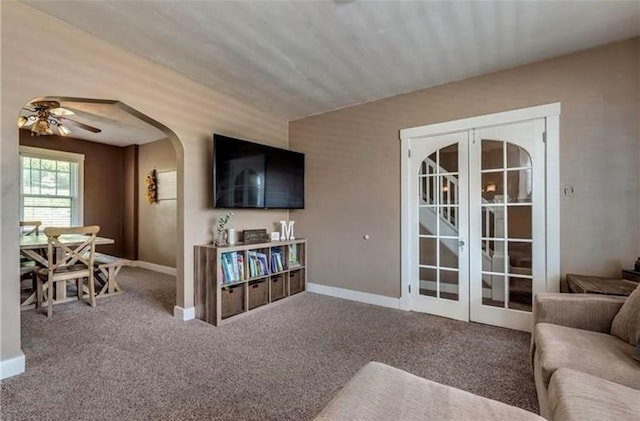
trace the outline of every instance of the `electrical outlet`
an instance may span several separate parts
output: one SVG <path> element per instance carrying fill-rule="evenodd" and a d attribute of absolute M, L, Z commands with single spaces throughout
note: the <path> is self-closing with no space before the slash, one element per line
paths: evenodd
<path fill-rule="evenodd" d="M 565 185 L 564 188 L 564 196 L 573 196 L 575 191 L 575 187 L 572 185 Z"/>

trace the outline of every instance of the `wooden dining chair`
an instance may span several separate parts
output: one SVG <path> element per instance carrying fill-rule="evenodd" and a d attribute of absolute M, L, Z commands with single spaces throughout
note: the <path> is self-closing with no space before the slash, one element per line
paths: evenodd
<path fill-rule="evenodd" d="M 26 235 L 37 235 L 39 234 L 39 230 L 42 223 L 41 221 L 20 221 L 19 225 L 20 227 L 20 234 L 21 236 Z"/>
<path fill-rule="evenodd" d="M 92 307 L 95 307 L 94 265 L 95 249 L 95 240 L 100 228 L 95 226 L 90 226 L 67 228 L 49 227 L 45 228 L 44 232 L 48 239 L 47 255 L 48 267 L 37 270 L 36 301 L 36 308 L 42 307 L 44 286 L 46 282 L 48 293 L 48 303 L 47 316 L 51 317 L 53 304 L 54 286 L 56 282 L 62 281 L 77 280 L 78 300 L 83 299 L 83 292 L 84 278 L 88 278 L 89 301 Z M 85 235 L 87 239 L 77 246 L 70 247 L 60 240 L 60 236 L 70 234 Z"/>
<path fill-rule="evenodd" d="M 21 254 L 20 259 L 20 283 L 28 276 L 32 281 L 32 288 L 35 289 L 35 271 L 38 267 L 37 263 L 33 260 Z M 39 230 L 42 223 L 41 221 L 19 221 L 20 232 L 20 236 L 37 235 L 39 234 Z"/>

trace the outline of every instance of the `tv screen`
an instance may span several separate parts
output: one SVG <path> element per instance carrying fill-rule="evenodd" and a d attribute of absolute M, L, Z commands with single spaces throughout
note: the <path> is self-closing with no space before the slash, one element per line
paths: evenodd
<path fill-rule="evenodd" d="M 213 184 L 214 192 L 214 207 L 219 208 L 259 208 L 304 209 L 304 154 L 220 135 L 214 133 L 214 153 L 213 166 L 214 180 Z"/>

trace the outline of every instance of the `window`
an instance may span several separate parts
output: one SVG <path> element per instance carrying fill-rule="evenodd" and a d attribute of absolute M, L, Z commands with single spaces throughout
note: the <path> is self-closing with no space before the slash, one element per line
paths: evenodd
<path fill-rule="evenodd" d="M 20 147 L 20 220 L 37 220 L 42 221 L 42 226 L 78 226 L 83 224 L 83 213 L 82 188 L 84 155 L 45 149 L 29 147 Z"/>

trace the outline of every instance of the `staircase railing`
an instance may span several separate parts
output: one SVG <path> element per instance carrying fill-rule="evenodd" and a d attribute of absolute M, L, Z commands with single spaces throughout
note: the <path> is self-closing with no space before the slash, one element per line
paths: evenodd
<path fill-rule="evenodd" d="M 458 179 L 450 174 L 444 174 L 446 171 L 430 158 L 423 160 L 426 164 L 426 174 L 440 174 L 442 185 L 438 188 L 438 177 L 422 177 L 422 198 L 425 203 L 442 205 L 439 208 L 441 211 L 439 216 L 457 230 L 458 226 L 458 207 L 453 205 L 457 205 L 458 201 Z M 485 237 L 493 237 L 495 232 L 495 211 L 489 207 L 483 207 L 483 221 Z M 495 249 L 495 245 L 493 240 L 486 239 L 482 241 L 482 251 L 491 257 Z M 490 203 L 483 198 L 482 203 Z"/>
<path fill-rule="evenodd" d="M 456 206 L 451 205 L 457 205 L 458 199 L 458 179 L 452 175 L 446 174 L 440 175 L 442 182 L 442 186 L 438 187 L 437 177 L 426 177 L 422 179 L 423 185 L 422 193 L 425 203 L 436 203 L 443 206 L 440 207 L 441 212 L 439 216 L 457 229 L 458 225 L 458 210 Z M 440 167 L 432 160 L 428 158 L 424 160 L 427 166 L 427 174 L 436 174 L 446 171 Z M 437 193 L 440 197 L 435 197 Z"/>

